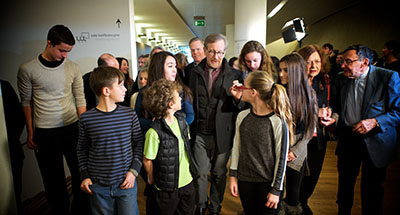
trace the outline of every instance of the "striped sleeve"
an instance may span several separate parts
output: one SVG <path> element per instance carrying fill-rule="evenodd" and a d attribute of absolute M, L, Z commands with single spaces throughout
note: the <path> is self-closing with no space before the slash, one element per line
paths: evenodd
<path fill-rule="evenodd" d="M 87 137 L 86 130 L 84 124 L 82 120 L 79 120 L 79 137 L 77 147 L 77 155 L 79 166 L 79 170 L 81 174 L 81 180 L 85 179 L 90 177 L 88 171 L 88 165 L 89 145 L 89 138 Z"/>
<path fill-rule="evenodd" d="M 274 170 L 274 175 L 273 180 L 271 186 L 272 186 L 271 193 L 276 195 L 280 195 L 278 194 L 283 191 L 284 179 L 285 174 L 287 165 L 287 157 L 289 146 L 289 133 L 287 125 L 285 121 L 281 119 L 276 115 L 270 118 L 272 123 L 275 139 L 275 153 L 276 159 Z"/>
<path fill-rule="evenodd" d="M 132 129 L 132 140 L 133 158 L 132 163 L 130 169 L 136 170 L 138 174 L 139 173 L 142 165 L 143 152 L 144 140 L 143 133 L 142 133 L 140 125 L 138 116 L 137 116 L 136 112 L 133 112 Z"/>

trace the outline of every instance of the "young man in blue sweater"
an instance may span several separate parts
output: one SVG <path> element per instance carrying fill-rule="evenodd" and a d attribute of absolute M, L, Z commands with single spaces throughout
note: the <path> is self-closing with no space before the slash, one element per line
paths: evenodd
<path fill-rule="evenodd" d="M 136 178 L 141 167 L 142 163 L 143 146 L 144 140 L 136 113 L 130 108 L 115 104 L 124 100 L 126 89 L 124 86 L 124 76 L 119 70 L 111 67 L 99 67 L 94 70 L 90 77 L 90 85 L 95 94 L 99 97 L 99 102 L 97 106 L 81 115 L 79 123 L 79 139 L 77 150 L 80 171 L 82 178 L 81 189 L 90 195 L 90 202 L 93 214 L 133 214 L 138 215 Z"/>

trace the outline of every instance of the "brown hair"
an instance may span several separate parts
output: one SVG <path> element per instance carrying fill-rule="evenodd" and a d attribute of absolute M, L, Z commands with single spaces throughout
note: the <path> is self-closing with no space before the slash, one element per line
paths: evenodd
<path fill-rule="evenodd" d="M 118 80 L 118 84 L 122 82 L 124 79 L 124 74 L 118 69 L 111 67 L 106 67 L 102 66 L 94 69 L 94 70 L 90 75 L 89 83 L 92 90 L 97 96 L 101 96 L 102 94 L 102 89 L 105 87 L 111 87 L 115 80 Z"/>
<path fill-rule="evenodd" d="M 175 91 L 180 92 L 183 88 L 176 82 L 169 81 L 165 79 L 159 79 L 145 89 L 143 93 L 143 105 L 144 109 L 150 112 L 157 118 L 163 118 L 167 116 L 170 102 L 173 101 L 173 94 Z"/>
<path fill-rule="evenodd" d="M 176 58 L 172 53 L 165 51 L 161 52 L 159 52 L 153 55 L 152 59 L 150 62 L 148 76 L 148 80 L 147 84 L 148 86 L 152 85 L 152 83 L 160 79 L 164 79 L 165 78 L 164 67 L 165 62 L 167 57 L 169 56 L 173 57 L 176 62 Z M 175 82 L 178 82 L 182 87 L 184 92 L 184 96 L 185 100 L 188 99 L 192 102 L 192 93 L 189 87 L 186 86 L 183 82 L 178 74 L 176 76 Z"/>
<path fill-rule="evenodd" d="M 260 68 L 257 69 L 261 71 L 266 71 L 270 74 L 272 75 L 272 74 L 277 72 L 275 68 L 275 66 L 272 60 L 262 45 L 262 44 L 257 41 L 248 41 L 243 47 L 239 56 L 239 67 L 242 72 L 246 71 L 250 71 L 250 70 L 247 66 L 245 61 L 245 57 L 248 53 L 257 52 L 261 54 L 261 61 Z"/>
<path fill-rule="evenodd" d="M 289 133 L 289 141 L 290 145 L 294 144 L 293 137 L 293 124 L 291 111 L 289 99 L 287 95 L 284 87 L 278 84 L 275 84 L 273 80 L 271 75 L 264 71 L 254 71 L 256 72 L 251 72 L 247 78 L 249 79 L 249 86 L 254 89 L 258 91 L 260 99 L 264 101 L 267 106 L 272 109 L 274 113 L 287 122 Z"/>
<path fill-rule="evenodd" d="M 181 53 L 177 53 L 176 55 L 175 53 L 175 57 L 177 61 L 177 65 L 178 63 L 182 65 L 183 68 L 179 68 L 183 70 L 188 64 L 187 57 L 185 54 Z"/>
<path fill-rule="evenodd" d="M 292 113 L 294 122 L 296 126 L 300 126 L 304 125 L 304 133 L 305 139 L 311 138 L 314 132 L 314 128 L 317 127 L 317 122 L 318 108 L 317 99 L 315 93 L 312 88 L 308 83 L 307 67 L 305 62 L 303 58 L 297 53 L 293 53 L 283 57 L 279 62 L 285 62 L 287 67 L 288 81 L 287 87 L 287 92 L 291 106 Z"/>
<path fill-rule="evenodd" d="M 303 58 L 306 62 L 307 63 L 308 58 L 315 52 L 317 52 L 321 59 L 321 69 L 320 73 L 321 75 L 329 72 L 330 70 L 330 65 L 329 61 L 328 56 L 323 55 L 320 48 L 316 45 L 308 45 L 304 47 L 297 51 Z"/>

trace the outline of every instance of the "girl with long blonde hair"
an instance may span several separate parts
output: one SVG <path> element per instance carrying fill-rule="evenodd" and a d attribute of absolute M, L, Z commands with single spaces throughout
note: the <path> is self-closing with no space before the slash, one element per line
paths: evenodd
<path fill-rule="evenodd" d="M 289 100 L 284 87 L 274 83 L 271 76 L 266 72 L 260 71 L 256 71 L 249 74 L 245 81 L 243 86 L 237 85 L 233 87 L 241 91 L 242 100 L 252 104 L 250 108 L 239 113 L 236 122 L 236 130 L 232 152 L 232 157 L 230 169 L 230 191 L 232 195 L 236 197 L 240 195 L 242 205 L 246 214 L 277 214 L 283 190 L 284 175 L 286 170 L 288 150 L 293 136 L 293 126 Z"/>

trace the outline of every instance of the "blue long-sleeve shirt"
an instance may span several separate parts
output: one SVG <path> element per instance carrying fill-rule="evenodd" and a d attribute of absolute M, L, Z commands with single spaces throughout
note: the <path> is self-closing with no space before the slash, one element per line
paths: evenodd
<path fill-rule="evenodd" d="M 139 173 L 142 163 L 144 139 L 136 113 L 131 108 L 118 105 L 116 109 L 110 112 L 103 112 L 94 108 L 82 114 L 79 121 L 79 139 L 77 147 L 77 153 L 81 175 L 82 179 L 89 178 L 93 181 L 106 185 L 118 184 L 123 182 L 129 169 L 133 169 Z"/>

